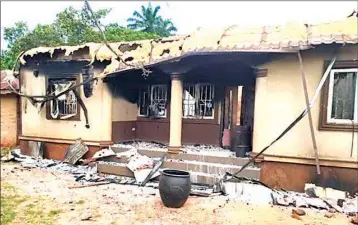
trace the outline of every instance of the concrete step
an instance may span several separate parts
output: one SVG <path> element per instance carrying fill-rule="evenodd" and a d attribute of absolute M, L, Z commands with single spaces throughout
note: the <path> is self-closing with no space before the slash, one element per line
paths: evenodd
<path fill-rule="evenodd" d="M 222 164 L 229 165 L 242 166 L 248 162 L 250 160 L 247 158 L 229 157 L 221 156 L 207 155 L 199 153 L 181 153 L 177 154 L 170 154 L 168 155 L 168 159 L 179 160 L 189 161 L 193 161 L 209 163 Z M 166 151 L 160 149 L 156 150 L 141 149 L 137 149 L 138 153 L 145 155 L 152 158 L 158 158 L 163 156 L 166 152 Z M 130 150 L 129 148 L 113 147 L 111 147 L 114 152 L 119 153 L 124 152 Z"/>
<path fill-rule="evenodd" d="M 194 161 L 180 161 L 169 159 L 163 163 L 161 170 L 166 168 L 182 170 L 189 171 L 191 174 L 191 179 L 193 183 L 196 183 L 212 185 L 218 182 L 220 178 L 224 176 L 226 172 L 234 173 L 240 169 L 240 166 L 221 164 L 213 163 L 209 163 Z M 128 159 L 122 158 L 114 161 L 108 162 L 103 162 L 98 164 L 98 171 L 102 173 L 118 175 L 123 176 L 134 177 L 133 172 L 128 169 L 126 165 Z M 254 179 L 259 179 L 260 175 L 260 169 L 256 167 L 248 167 L 240 173 L 240 176 L 246 177 Z"/>

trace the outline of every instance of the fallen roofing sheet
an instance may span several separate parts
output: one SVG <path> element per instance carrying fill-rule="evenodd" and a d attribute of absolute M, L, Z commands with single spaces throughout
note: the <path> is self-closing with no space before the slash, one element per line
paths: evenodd
<path fill-rule="evenodd" d="M 13 72 L 10 70 L 2 70 L 1 73 L 1 86 L 0 91 L 1 89 L 1 94 L 5 94 L 10 93 L 12 92 L 10 86 L 8 82 L 17 90 L 19 89 L 19 80 L 13 76 Z"/>
<path fill-rule="evenodd" d="M 65 55 L 70 55 L 79 50 L 88 47 L 89 49 L 89 56 L 92 61 L 97 60 L 101 61 L 106 60 L 110 60 L 111 64 L 104 70 L 103 75 L 132 68 L 131 66 L 149 65 L 195 52 L 247 51 L 272 52 L 282 52 L 302 50 L 311 48 L 315 45 L 338 43 L 344 44 L 345 43 L 354 44 L 358 43 L 357 24 L 358 17 L 353 16 L 339 21 L 334 22 L 308 25 L 296 22 L 290 22 L 285 25 L 275 26 L 251 27 L 230 26 L 225 28 L 215 29 L 199 29 L 193 33 L 187 36 L 176 36 L 165 38 L 158 40 L 146 40 L 127 42 L 111 43 L 111 46 L 130 66 L 118 61 L 114 53 L 110 51 L 106 45 L 97 43 L 90 43 L 78 46 L 42 47 L 32 49 L 24 53 L 20 59 L 21 64 L 26 64 L 25 57 L 32 57 L 37 54 L 42 53 L 50 53 L 52 58 L 55 50 L 65 50 Z"/>

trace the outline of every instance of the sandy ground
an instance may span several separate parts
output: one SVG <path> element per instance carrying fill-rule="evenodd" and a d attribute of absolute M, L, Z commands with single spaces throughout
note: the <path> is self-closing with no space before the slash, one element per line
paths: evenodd
<path fill-rule="evenodd" d="M 79 185 L 71 175 L 58 173 L 56 174 L 38 169 L 24 169 L 18 164 L 1 164 L 1 181 L 15 186 L 18 190 L 20 195 L 30 196 L 39 207 L 59 209 L 63 212 L 54 219 L 54 224 L 169 224 L 198 224 L 202 225 L 209 224 L 234 224 L 249 225 L 253 224 L 292 225 L 300 224 L 305 225 L 334 225 L 341 225 L 350 224 L 348 216 L 336 214 L 331 218 L 326 218 L 325 213 L 305 208 L 306 214 L 298 219 L 291 217 L 292 208 L 280 207 L 268 205 L 252 205 L 242 202 L 227 200 L 226 196 L 208 197 L 210 198 L 190 196 L 184 207 L 177 209 L 170 209 L 163 206 L 157 189 L 147 188 L 141 188 L 136 186 L 112 184 L 85 188 L 70 189 L 69 187 Z M 90 216 L 90 220 L 82 220 Z"/>

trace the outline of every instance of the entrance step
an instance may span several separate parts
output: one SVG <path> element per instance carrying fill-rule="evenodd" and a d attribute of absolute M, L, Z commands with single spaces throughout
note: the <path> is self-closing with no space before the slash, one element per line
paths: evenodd
<path fill-rule="evenodd" d="M 207 163 L 211 163 L 229 165 L 242 166 L 246 164 L 249 160 L 248 158 L 244 158 L 232 157 L 212 155 L 208 155 L 205 153 L 180 153 L 178 154 L 170 154 L 168 155 L 168 159 L 178 160 L 189 161 L 194 161 Z M 144 155 L 145 155 L 151 158 L 159 158 L 166 154 L 166 150 L 161 149 L 155 150 L 141 149 L 137 149 L 138 153 Z M 112 150 L 117 153 L 125 152 L 131 149 L 129 148 L 113 147 L 111 146 Z"/>
<path fill-rule="evenodd" d="M 213 163 L 208 163 L 197 161 L 180 161 L 171 159 L 167 159 L 163 164 L 161 170 L 168 168 L 172 169 L 185 170 L 191 173 L 191 177 L 192 183 L 212 185 L 216 183 L 224 176 L 226 172 L 233 173 L 239 170 L 241 166 Z M 114 159 L 113 157 L 111 162 L 103 162 L 98 164 L 98 172 L 117 175 L 130 177 L 134 177 L 133 172 L 128 169 L 126 165 L 128 159 L 119 159 L 115 160 L 116 162 L 112 161 Z M 260 169 L 256 167 L 248 167 L 240 173 L 240 176 L 258 180 L 260 176 Z"/>

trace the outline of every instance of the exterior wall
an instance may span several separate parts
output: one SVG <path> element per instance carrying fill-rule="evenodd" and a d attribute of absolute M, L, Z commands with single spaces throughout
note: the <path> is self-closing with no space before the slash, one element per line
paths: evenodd
<path fill-rule="evenodd" d="M 21 99 L 22 115 L 22 135 L 28 138 L 35 140 L 39 138 L 46 138 L 72 140 L 79 138 L 81 138 L 86 141 L 95 142 L 107 142 L 111 141 L 112 126 L 112 100 L 110 92 L 106 83 L 99 81 L 97 85 L 94 86 L 93 95 L 88 98 L 84 97 L 83 88 L 79 88 L 82 99 L 87 108 L 90 127 L 88 130 L 85 126 L 85 117 L 82 108 L 80 111 L 80 121 L 58 120 L 50 120 L 46 118 L 46 111 L 45 106 L 40 113 L 27 99 L 23 98 Z M 44 95 L 46 91 L 45 82 L 46 82 L 45 73 L 44 75 L 40 68 L 40 75 L 36 78 L 33 74 L 32 70 L 27 67 L 21 68 L 21 92 L 31 95 Z M 95 68 L 94 71 L 95 76 L 99 75 L 104 69 Z"/>
<path fill-rule="evenodd" d="M 170 99 L 168 96 L 167 114 L 167 118 L 151 119 L 143 117 L 138 117 L 138 109 L 136 103 L 131 103 L 127 100 L 119 96 L 113 96 L 112 119 L 112 139 L 114 142 L 119 141 L 135 140 L 150 141 L 155 141 L 165 143 L 169 143 L 170 121 L 169 123 L 170 113 Z M 182 144 L 202 144 L 219 145 L 219 135 L 220 129 L 219 120 L 220 116 L 219 103 L 216 103 L 214 115 L 215 119 L 209 120 L 183 119 L 182 130 Z M 167 90 L 171 90 L 169 86 Z"/>
<path fill-rule="evenodd" d="M 296 54 L 290 54 L 285 57 L 262 66 L 262 68 L 268 69 L 267 77 L 257 77 L 256 83 L 253 144 L 253 150 L 256 154 L 260 151 L 280 134 L 305 108 L 305 101 L 298 58 Z M 322 159 L 346 160 L 352 162 L 357 162 L 358 140 L 357 131 L 355 135 L 353 150 L 353 156 L 351 157 L 352 132 L 334 131 L 322 131 L 318 129 L 320 106 L 320 95 L 311 110 L 312 114 L 318 148 L 319 156 Z M 305 163 L 314 157 L 314 153 L 309 128 L 308 116 L 306 116 L 283 137 L 265 152 L 266 155 L 275 156 L 290 156 L 285 158 L 279 157 L 270 159 L 284 162 L 293 157 L 304 157 L 308 158 Z M 332 52 L 313 50 L 309 50 L 302 53 L 304 68 L 307 77 L 309 97 L 312 96 L 323 74 L 324 60 L 331 60 Z M 350 60 L 358 58 L 358 45 L 353 46 L 347 46 L 340 50 L 337 60 Z M 332 161 L 330 165 L 335 166 L 340 166 L 340 163 Z M 357 168 L 357 163 L 352 163 L 353 168 Z"/>
<path fill-rule="evenodd" d="M 305 183 L 314 183 L 320 186 L 333 188 L 335 189 L 348 191 L 352 194 L 355 194 L 358 190 L 358 182 L 357 169 L 351 168 L 329 166 L 329 162 L 321 167 L 321 176 L 316 176 L 316 169 L 314 165 L 305 165 L 294 163 L 275 162 L 265 161 L 261 164 L 260 176 L 260 180 L 271 187 L 279 189 L 281 188 L 294 191 L 304 191 L 304 187 Z"/>
<path fill-rule="evenodd" d="M 112 104 L 113 102 L 112 110 L 112 141 L 123 141 L 132 140 L 136 139 L 136 124 L 138 111 L 137 104 L 130 102 L 124 98 L 120 96 L 116 96 L 112 95 Z"/>
<path fill-rule="evenodd" d="M 0 94 L 1 104 L 1 147 L 12 147 L 17 145 L 18 125 L 18 115 L 17 111 L 18 103 L 18 99 L 16 95 L 12 94 Z"/>

